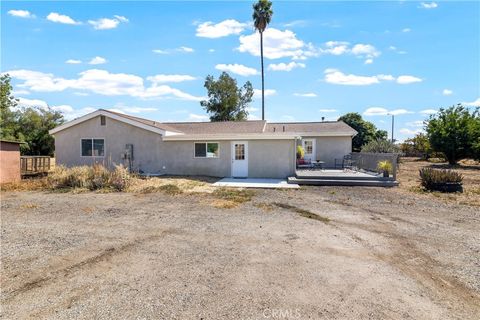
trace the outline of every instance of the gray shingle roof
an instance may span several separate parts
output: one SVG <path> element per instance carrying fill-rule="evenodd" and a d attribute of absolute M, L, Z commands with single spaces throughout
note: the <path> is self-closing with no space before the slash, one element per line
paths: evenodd
<path fill-rule="evenodd" d="M 267 123 L 265 131 L 270 133 L 279 132 L 302 133 L 351 133 L 352 135 L 357 133 L 355 130 L 342 121 L 325 121 L 323 122 L 291 122 L 271 123 Z"/>
<path fill-rule="evenodd" d="M 268 123 L 263 120 L 236 121 L 214 122 L 159 122 L 107 110 L 103 110 L 113 114 L 148 125 L 168 131 L 191 135 L 200 134 L 257 134 L 266 133 L 270 134 L 275 133 L 317 133 L 315 134 L 329 133 L 356 134 L 355 130 L 343 122 L 339 121 L 311 122 L 292 122 Z"/>

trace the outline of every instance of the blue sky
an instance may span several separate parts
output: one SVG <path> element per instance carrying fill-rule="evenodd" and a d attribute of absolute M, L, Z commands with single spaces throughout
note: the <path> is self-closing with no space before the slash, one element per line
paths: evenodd
<path fill-rule="evenodd" d="M 205 121 L 209 119 L 198 102 L 207 94 L 202 82 L 209 73 L 216 77 L 225 69 L 241 84 L 249 80 L 257 90 L 261 87 L 260 73 L 259 37 L 251 28 L 251 1 L 233 2 L 72 2 L 2 1 L 1 18 L 1 71 L 11 73 L 15 96 L 25 105 L 48 106 L 63 111 L 69 120 L 98 108 L 110 109 L 161 121 Z M 461 102 L 471 106 L 480 105 L 480 2 L 422 2 L 400 1 L 368 2 L 274 1 L 272 22 L 265 34 L 266 119 L 270 121 L 317 121 L 324 117 L 330 121 L 347 112 L 358 112 L 381 129 L 390 130 L 390 113 L 396 114 L 395 137 L 402 140 L 421 130 L 421 122 L 434 110 Z M 251 119 L 261 117 L 260 101 L 257 97 L 250 107 Z"/>

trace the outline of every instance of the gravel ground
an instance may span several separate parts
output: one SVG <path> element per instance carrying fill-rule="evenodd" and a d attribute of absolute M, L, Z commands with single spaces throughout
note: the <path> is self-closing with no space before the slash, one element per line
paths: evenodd
<path fill-rule="evenodd" d="M 235 208 L 223 209 L 214 207 L 212 195 L 198 194 L 171 196 L 162 193 L 132 194 L 13 192 L 2 193 L 2 253 L 2 319 L 13 319 L 255 319 L 477 319 L 480 312 L 480 215 L 477 207 L 447 203 L 418 195 L 400 193 L 398 189 L 310 187 L 299 190 L 256 190 L 253 199 Z M 331 221 L 321 221 L 304 217 L 307 210 Z"/>

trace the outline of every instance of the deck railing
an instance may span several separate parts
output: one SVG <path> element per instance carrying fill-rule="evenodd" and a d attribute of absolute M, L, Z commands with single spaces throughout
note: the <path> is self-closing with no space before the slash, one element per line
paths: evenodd
<path fill-rule="evenodd" d="M 51 158 L 48 156 L 20 156 L 21 172 L 21 176 L 29 175 L 44 174 L 49 172 L 51 168 L 52 164 Z"/>
<path fill-rule="evenodd" d="M 400 154 L 396 153 L 375 153 L 357 152 L 353 152 L 351 155 L 356 167 L 368 171 L 377 171 L 378 162 L 383 161 L 389 161 L 392 165 L 392 171 L 393 179 L 396 180 L 398 161 Z"/>

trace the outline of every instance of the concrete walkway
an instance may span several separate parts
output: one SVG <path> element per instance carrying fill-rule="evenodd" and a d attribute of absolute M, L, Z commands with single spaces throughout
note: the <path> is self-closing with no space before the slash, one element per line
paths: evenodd
<path fill-rule="evenodd" d="M 296 189 L 300 188 L 298 184 L 288 184 L 287 179 L 270 179 L 248 178 L 224 178 L 212 184 L 214 185 L 212 186 L 227 187 L 256 188 L 285 188 Z"/>

